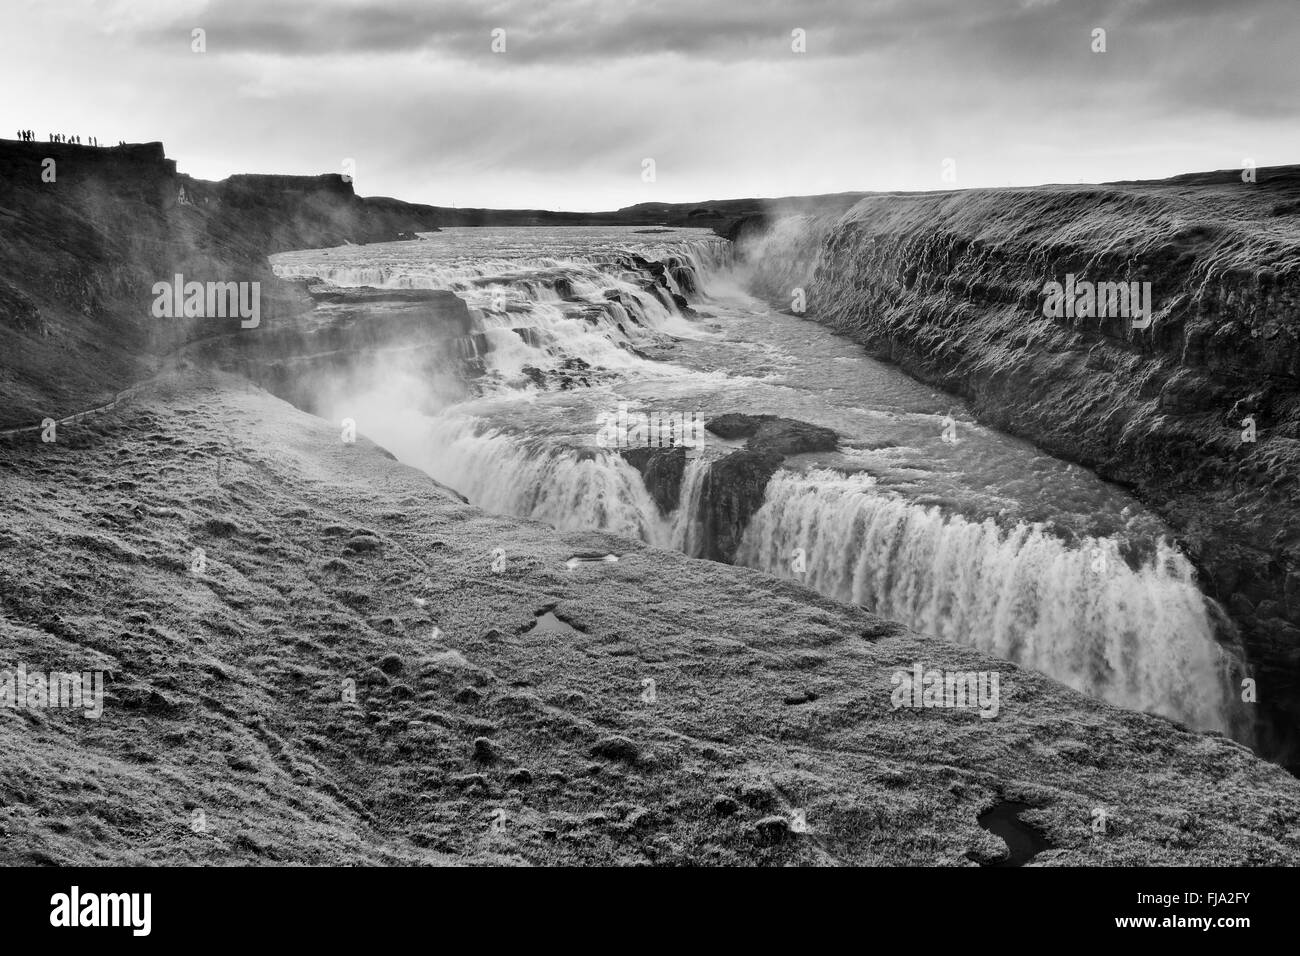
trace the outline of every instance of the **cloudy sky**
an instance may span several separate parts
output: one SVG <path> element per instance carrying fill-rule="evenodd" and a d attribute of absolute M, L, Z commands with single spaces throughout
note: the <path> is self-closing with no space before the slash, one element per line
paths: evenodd
<path fill-rule="evenodd" d="M 949 158 L 959 187 L 1148 178 L 1194 170 L 1300 162 L 1300 0 L 463 0 L 2 0 L 0 130 L 68 131 L 112 142 L 162 140 L 183 172 L 213 180 L 237 172 L 321 173 L 355 160 L 357 192 L 446 205 L 594 210 L 649 200 L 680 201 L 841 191 L 952 188 L 940 177 Z M 205 30 L 206 52 L 192 52 L 194 29 Z M 1093 52 L 1096 29 L 1105 29 L 1105 53 Z M 504 52 L 493 52 L 493 31 L 504 31 Z M 642 177 L 645 159 L 654 159 L 654 182 Z M 803 31 L 805 52 L 795 52 L 795 30 Z"/>

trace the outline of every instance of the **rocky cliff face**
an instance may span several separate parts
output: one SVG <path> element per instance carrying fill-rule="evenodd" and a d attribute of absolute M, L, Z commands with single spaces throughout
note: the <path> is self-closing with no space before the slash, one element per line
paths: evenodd
<path fill-rule="evenodd" d="M 429 384 L 431 402 L 439 384 L 452 388 L 451 381 L 464 381 L 482 372 L 481 362 L 474 358 L 472 317 L 465 301 L 450 291 L 427 289 L 395 290 L 365 288 L 338 290 L 307 280 L 274 280 L 304 291 L 313 302 L 327 302 L 336 307 L 325 314 L 309 313 L 265 330 L 260 334 L 232 334 L 201 340 L 189 352 L 204 364 L 235 372 L 312 414 L 325 414 L 330 395 L 359 393 L 394 372 L 395 366 Z"/>
<path fill-rule="evenodd" d="M 159 370 L 194 343 L 222 336 L 264 334 L 312 305 L 303 288 L 274 279 L 265 257 L 290 249 L 396 239 L 399 232 L 437 228 L 433 208 L 359 197 L 342 177 L 236 176 L 214 184 L 179 174 L 159 143 L 113 148 L 37 143 L 0 142 L 0 324 L 7 346 L 0 358 L 5 384 L 0 411 L 0 429 L 28 425 L 109 399 L 119 390 Z M 261 282 L 261 325 L 242 331 L 239 318 L 157 318 L 151 314 L 155 282 L 172 282 L 179 273 L 188 282 Z"/>
<path fill-rule="evenodd" d="M 808 315 L 857 339 L 874 355 L 968 399 L 979 418 L 1127 486 L 1172 522 L 1204 576 L 1203 584 L 1230 612 L 1241 631 L 1258 689 L 1263 749 L 1295 767 L 1300 718 L 1300 314 L 1300 168 L 1260 169 L 1256 183 L 1245 183 L 1237 171 L 1186 176 L 1160 182 L 867 197 L 842 216 L 752 222 L 737 232 L 740 258 L 753 267 L 757 287 L 789 308 L 803 289 Z M 1151 282 L 1153 315 L 1149 326 L 1122 315 L 1045 316 L 1045 288 L 1070 276 L 1089 282 Z"/>

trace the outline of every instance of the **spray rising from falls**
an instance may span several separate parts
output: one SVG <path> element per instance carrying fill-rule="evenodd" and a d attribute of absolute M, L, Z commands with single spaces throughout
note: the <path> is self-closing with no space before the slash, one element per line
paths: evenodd
<path fill-rule="evenodd" d="M 1087 539 L 1075 549 L 1040 529 L 1022 524 L 1002 530 L 991 519 L 976 523 L 875 492 L 870 477 L 819 471 L 801 475 L 780 472 L 770 483 L 764 505 L 749 523 L 737 556 L 738 562 L 776 575 L 800 579 L 822 593 L 865 606 L 928 633 L 968 644 L 1051 675 L 1077 690 L 1133 709 L 1160 712 L 1202 729 L 1225 730 L 1224 661 L 1214 641 L 1214 625 L 1186 558 L 1165 544 L 1135 571 L 1127 565 L 1114 539 Z M 800 551 L 807 572 L 794 574 L 790 557 Z"/>

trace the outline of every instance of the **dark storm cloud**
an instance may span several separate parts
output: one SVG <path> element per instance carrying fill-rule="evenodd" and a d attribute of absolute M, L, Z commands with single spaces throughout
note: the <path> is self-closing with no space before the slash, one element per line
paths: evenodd
<path fill-rule="evenodd" d="M 381 6 L 344 0 L 287 0 L 271 5 L 262 0 L 215 0 L 199 9 L 169 13 L 163 7 L 135 38 L 141 46 L 173 45 L 194 26 L 204 27 L 213 54 L 253 54 L 287 59 L 417 54 L 439 61 L 481 65 L 491 58 L 492 30 L 505 30 L 507 54 L 496 65 L 565 68 L 666 57 L 664 70 L 675 60 L 724 64 L 789 61 L 792 29 L 807 31 L 807 60 L 888 61 L 897 86 L 853 91 L 854 95 L 902 95 L 960 87 L 964 95 L 1006 96 L 1008 84 L 1035 84 L 1065 107 L 1103 96 L 1132 95 L 1153 111 L 1199 107 L 1258 115 L 1295 115 L 1298 104 L 1291 92 L 1300 80 L 1297 58 L 1289 53 L 1299 39 L 1297 0 L 834 0 L 756 0 L 749 2 L 562 0 L 500 0 L 469 4 L 455 0 L 398 0 Z M 1090 49 L 1092 28 L 1107 29 L 1107 55 L 1097 59 Z"/>
<path fill-rule="evenodd" d="M 792 29 L 801 28 L 814 38 L 814 52 L 830 56 L 853 56 L 900 41 L 931 35 L 957 35 L 973 26 L 1001 23 L 1026 5 L 1018 0 L 991 0 L 954 6 L 941 0 L 764 0 L 725 3 L 684 0 L 638 3 L 603 0 L 527 0 L 469 5 L 441 0 L 432 3 L 409 0 L 380 8 L 343 2 L 324 3 L 296 0 L 268 5 L 262 0 L 215 0 L 198 17 L 180 16 L 157 22 L 147 35 L 169 42 L 180 31 L 202 25 L 223 50 L 301 55 L 429 50 L 452 56 L 473 57 L 488 51 L 492 29 L 505 29 L 509 52 L 520 61 L 568 63 L 573 57 L 616 58 L 670 53 L 727 60 L 789 53 Z"/>
<path fill-rule="evenodd" d="M 364 53 L 427 51 L 468 59 L 489 51 L 492 30 L 505 29 L 509 54 L 518 61 L 566 63 L 574 57 L 613 58 L 667 53 L 732 58 L 788 51 L 792 29 L 821 30 L 826 53 L 850 54 L 887 40 L 887 33 L 864 31 L 861 12 L 846 12 L 843 0 L 817 0 L 796 5 L 773 2 L 718 4 L 671 2 L 635 4 L 593 0 L 547 0 L 469 4 L 450 2 L 400 2 L 381 9 L 338 2 L 332 4 L 291 0 L 270 6 L 259 0 L 217 0 L 198 15 L 175 16 L 156 23 L 147 33 L 149 40 L 167 42 L 179 32 L 201 25 L 224 50 L 288 55 L 318 55 L 341 52 Z"/>
<path fill-rule="evenodd" d="M 1061 47 L 1067 28 L 1099 25 L 1135 31 L 1212 20 L 1238 20 L 1265 11 L 1294 16 L 1295 0 L 983 0 L 955 3 L 950 0 L 769 0 L 724 3 L 681 0 L 636 3 L 605 0 L 523 0 L 467 4 L 451 0 L 405 1 L 384 5 L 294 0 L 269 4 L 262 0 L 215 0 L 196 16 L 185 12 L 156 21 L 146 36 L 170 42 L 177 32 L 202 25 L 217 48 L 233 52 L 274 53 L 285 56 L 419 51 L 469 58 L 488 51 L 492 29 L 505 29 L 509 53 L 518 61 L 568 63 L 572 58 L 605 59 L 670 53 L 724 60 L 743 59 L 788 53 L 793 28 L 808 31 L 810 54 L 853 57 L 901 42 L 958 45 L 978 37 L 1003 41 L 999 51 L 1015 60 L 1032 59 L 1036 51 Z"/>

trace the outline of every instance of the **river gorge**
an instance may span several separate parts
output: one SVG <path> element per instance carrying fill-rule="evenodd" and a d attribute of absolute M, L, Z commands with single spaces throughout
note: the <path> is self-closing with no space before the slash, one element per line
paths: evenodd
<path fill-rule="evenodd" d="M 1092 696 L 1254 742 L 1253 716 L 1235 692 L 1247 667 L 1236 626 L 1204 590 L 1174 531 L 1138 499 L 1087 470 L 977 420 L 963 399 L 920 382 L 868 355 L 853 341 L 802 316 L 773 308 L 757 292 L 774 281 L 764 259 L 788 222 L 741 250 L 703 230 L 602 227 L 449 229 L 409 242 L 281 254 L 273 259 L 277 275 L 316 281 L 318 322 L 336 323 L 341 311 L 411 309 L 404 303 L 358 303 L 349 290 L 448 289 L 466 302 L 473 327 L 439 369 L 389 353 L 380 367 L 314 397 L 314 410 L 330 420 L 354 419 L 359 430 L 483 508 L 569 530 L 602 530 L 785 577 L 921 630 L 1021 663 Z M 745 436 L 710 433 L 699 456 L 680 447 L 621 452 L 600 446 L 600 420 L 620 408 L 721 418 L 766 416 L 817 427 L 830 438 L 778 452 L 748 450 Z M 794 248 L 780 261 L 795 264 L 804 253 Z"/>

